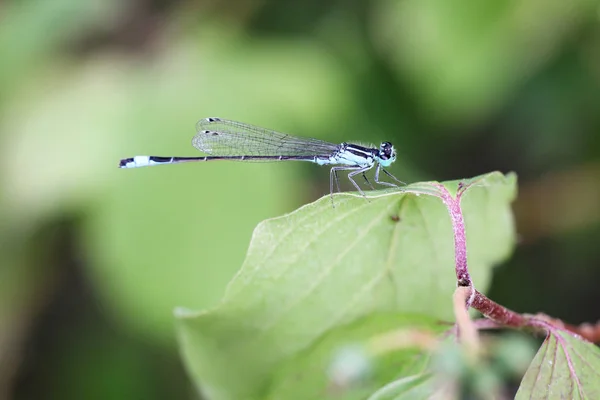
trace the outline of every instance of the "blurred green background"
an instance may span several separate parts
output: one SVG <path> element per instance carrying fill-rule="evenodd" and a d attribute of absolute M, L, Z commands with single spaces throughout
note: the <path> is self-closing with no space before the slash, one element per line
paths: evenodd
<path fill-rule="evenodd" d="M 29 399 L 197 399 L 179 358 L 172 315 L 175 306 L 199 309 L 214 307 L 242 261 L 254 227 L 262 219 L 278 216 L 329 192 L 328 169 L 302 163 L 262 164 L 217 163 L 128 170 L 117 169 L 118 159 L 138 154 L 197 155 L 190 143 L 197 119 L 218 116 L 291 133 L 334 141 L 395 142 L 399 159 L 391 170 L 402 181 L 460 179 L 494 170 L 518 172 L 520 195 L 514 207 L 521 241 L 514 257 L 496 270 L 490 297 L 523 313 L 543 311 L 573 323 L 600 319 L 600 135 L 600 3 L 590 0 L 473 1 L 459 0 L 291 1 L 15 0 L 0 3 L 0 398 Z"/>

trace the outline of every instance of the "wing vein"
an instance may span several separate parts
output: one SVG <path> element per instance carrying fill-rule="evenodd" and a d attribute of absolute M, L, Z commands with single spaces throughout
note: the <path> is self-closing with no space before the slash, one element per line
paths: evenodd
<path fill-rule="evenodd" d="M 243 123 L 217 118 L 206 118 L 197 123 L 197 132 L 192 141 L 193 146 L 203 152 L 215 156 L 312 156 L 317 155 L 328 156 L 339 150 L 339 145 L 316 139 L 299 137 L 274 131 Z"/>

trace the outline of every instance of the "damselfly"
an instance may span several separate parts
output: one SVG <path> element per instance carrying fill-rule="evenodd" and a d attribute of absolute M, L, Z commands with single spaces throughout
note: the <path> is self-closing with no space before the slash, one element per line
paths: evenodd
<path fill-rule="evenodd" d="M 192 141 L 194 147 L 211 156 L 188 157 L 137 156 L 120 160 L 119 168 L 133 168 L 176 163 L 224 160 L 255 162 L 291 161 L 306 161 L 321 165 L 333 165 L 330 171 L 330 193 L 333 202 L 334 181 L 339 192 L 338 171 L 349 171 L 348 178 L 361 195 L 367 197 L 353 178 L 360 173 L 370 187 L 374 189 L 364 173 L 376 165 L 375 182 L 382 185 L 396 187 L 394 183 L 379 181 L 380 170 L 400 184 L 404 184 L 386 170 L 396 159 L 395 149 L 390 142 L 382 142 L 379 148 L 367 147 L 349 143 L 334 144 L 316 139 L 293 136 L 238 122 L 213 117 L 200 120 L 197 125 L 197 132 Z"/>

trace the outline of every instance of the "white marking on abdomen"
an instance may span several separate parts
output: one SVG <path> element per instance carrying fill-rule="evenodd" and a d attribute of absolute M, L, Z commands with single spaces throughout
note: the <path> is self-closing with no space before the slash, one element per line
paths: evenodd
<path fill-rule="evenodd" d="M 130 168 L 140 167 L 153 165 L 156 164 L 152 161 L 150 161 L 150 156 L 135 156 L 134 158 L 133 156 L 133 161 L 128 163 L 126 167 Z"/>

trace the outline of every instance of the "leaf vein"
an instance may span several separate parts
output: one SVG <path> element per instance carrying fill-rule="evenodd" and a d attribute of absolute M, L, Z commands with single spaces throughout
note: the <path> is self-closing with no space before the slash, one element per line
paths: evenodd
<path fill-rule="evenodd" d="M 304 293 L 299 294 L 295 301 L 291 302 L 285 309 L 281 311 L 270 321 L 265 324 L 262 331 L 265 332 L 278 324 L 281 320 L 283 316 L 309 296 L 330 273 L 351 250 L 353 250 L 357 243 L 361 241 L 367 234 L 371 232 L 374 226 L 388 213 L 389 206 L 383 210 L 383 212 L 369 223 L 366 228 L 361 231 L 359 235 L 356 235 L 353 241 L 342 252 L 338 253 L 335 259 L 325 268 L 322 271 Z M 303 253 L 300 250 L 298 254 Z M 316 241 L 316 237 L 312 242 Z M 348 215 L 352 213 L 351 211 Z"/>

